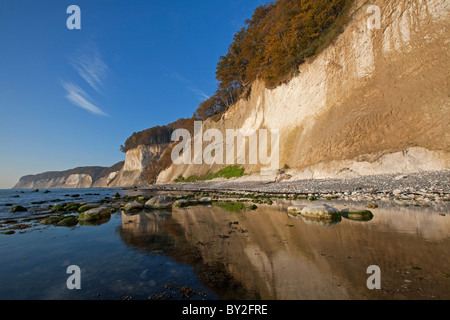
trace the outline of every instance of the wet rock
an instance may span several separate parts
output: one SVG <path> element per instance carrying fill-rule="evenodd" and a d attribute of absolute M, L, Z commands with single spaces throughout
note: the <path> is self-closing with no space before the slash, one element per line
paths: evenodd
<path fill-rule="evenodd" d="M 123 208 L 125 211 L 129 211 L 129 212 L 133 211 L 137 211 L 142 210 L 144 209 L 144 205 L 141 203 L 134 201 L 136 202 L 131 202 L 125 205 Z"/>
<path fill-rule="evenodd" d="M 65 208 L 66 204 L 57 204 L 59 205 L 55 205 L 51 207 L 51 212 L 54 213 L 61 213 L 65 212 Z"/>
<path fill-rule="evenodd" d="M 335 208 L 325 204 L 317 204 L 319 205 L 314 205 L 303 208 L 300 213 L 302 216 L 310 218 L 323 219 L 333 219 L 339 216 L 340 214 L 339 210 Z"/>
<path fill-rule="evenodd" d="M 173 201 L 171 197 L 167 195 L 159 195 L 154 197 L 145 203 L 145 207 L 149 209 L 153 209 L 157 210 L 168 209 L 172 207 L 172 205 Z"/>
<path fill-rule="evenodd" d="M 67 203 L 64 208 L 65 212 L 69 213 L 73 213 L 78 212 L 78 211 L 81 206 L 81 204 L 77 203 Z"/>
<path fill-rule="evenodd" d="M 198 200 L 199 204 L 211 204 L 212 202 L 212 198 L 210 197 L 203 197 Z"/>
<path fill-rule="evenodd" d="M 148 197 L 142 196 L 138 196 L 137 199 L 139 202 L 144 203 L 148 201 L 149 199 Z"/>
<path fill-rule="evenodd" d="M 365 211 L 355 211 L 347 210 L 342 212 L 342 216 L 347 219 L 357 221 L 364 221 L 366 222 L 371 221 L 374 217 L 373 213 L 372 212 L 367 210 Z"/>
<path fill-rule="evenodd" d="M 103 219 L 107 218 L 111 216 L 111 211 L 109 208 L 105 207 L 101 207 L 97 208 L 91 209 L 81 214 L 78 218 L 78 220 L 83 221 L 94 221 Z"/>
<path fill-rule="evenodd" d="M 28 211 L 25 207 L 21 206 L 15 206 L 8 211 L 11 213 L 15 213 L 26 212 Z"/>
<path fill-rule="evenodd" d="M 93 209 L 98 208 L 101 206 L 98 204 L 88 204 L 84 205 L 81 205 L 83 206 L 79 207 L 78 211 L 79 213 L 83 213 L 87 211 Z"/>
<path fill-rule="evenodd" d="M 180 199 L 180 200 L 175 201 L 174 206 L 180 208 L 186 207 L 189 206 L 189 201 L 184 199 Z"/>
<path fill-rule="evenodd" d="M 301 208 L 296 206 L 290 206 L 289 208 L 288 206 L 287 212 L 288 210 L 288 214 L 290 217 L 299 218 L 300 216 Z"/>
<path fill-rule="evenodd" d="M 78 220 L 77 217 L 66 217 L 68 218 L 64 218 L 57 223 L 56 224 L 57 226 L 68 227 L 72 227 L 77 225 L 78 224 Z"/>
<path fill-rule="evenodd" d="M 61 221 L 62 219 L 62 217 L 49 217 L 47 218 L 46 218 L 40 221 L 41 224 L 46 225 L 54 225 Z"/>

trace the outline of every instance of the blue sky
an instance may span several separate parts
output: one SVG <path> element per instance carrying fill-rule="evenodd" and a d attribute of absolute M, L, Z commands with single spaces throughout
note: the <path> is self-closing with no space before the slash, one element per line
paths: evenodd
<path fill-rule="evenodd" d="M 157 125 L 167 124 L 182 117 L 190 117 L 201 101 L 214 93 L 217 85 L 215 77 L 216 64 L 220 56 L 225 54 L 235 32 L 241 28 L 257 6 L 269 2 L 260 0 L 198 0 L 192 1 L 170 0 L 88 0 L 54 1 L 0 0 L 0 188 L 11 188 L 23 175 L 65 170 L 81 166 L 110 166 L 126 158 L 119 148 L 132 133 Z M 65 23 L 70 16 L 66 11 L 71 4 L 81 8 L 81 30 L 69 30 Z"/>

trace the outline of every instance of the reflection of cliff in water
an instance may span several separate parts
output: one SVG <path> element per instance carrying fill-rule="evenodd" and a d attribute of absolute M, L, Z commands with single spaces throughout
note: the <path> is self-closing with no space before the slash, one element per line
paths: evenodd
<path fill-rule="evenodd" d="M 136 249 L 154 253 L 160 253 L 170 255 L 175 245 L 174 239 L 163 230 L 162 231 L 159 223 L 170 220 L 172 216 L 171 212 L 163 211 L 165 212 L 144 212 L 137 214 L 128 214 L 122 213 L 122 225 L 119 229 L 121 238 L 125 244 Z"/>
<path fill-rule="evenodd" d="M 218 294 L 222 299 L 241 299 L 244 297 L 248 299 L 258 299 L 259 297 L 252 293 L 246 291 L 243 286 L 234 279 L 229 273 L 224 263 L 220 261 L 213 261 L 205 262 L 198 247 L 204 245 L 201 243 L 190 243 L 185 237 L 185 229 L 179 222 L 172 218 L 172 212 L 148 211 L 133 215 L 126 214 L 122 213 L 122 225 L 119 229 L 120 236 L 126 245 L 138 250 L 153 254 L 161 254 L 170 257 L 175 261 L 182 264 L 189 264 L 193 269 L 204 286 L 209 288 Z"/>
<path fill-rule="evenodd" d="M 232 213 L 217 207 L 193 207 L 186 209 L 174 210 L 170 220 L 161 220 L 145 213 L 134 216 L 124 216 L 120 234 L 126 244 L 140 250 L 162 253 L 179 262 L 190 264 L 206 286 L 216 290 L 221 297 L 242 299 L 253 298 L 288 300 L 322 299 L 403 299 L 450 298 L 448 290 L 448 278 L 442 277 L 443 272 L 449 274 L 450 256 L 450 217 L 431 212 L 394 208 L 374 210 L 374 219 L 366 222 L 344 219 L 339 223 L 325 227 L 307 223 L 303 220 L 288 217 L 285 206 L 276 205 L 269 207 L 260 206 L 257 211 Z M 382 271 L 382 290 L 371 291 L 366 288 L 367 268 L 372 265 L 379 265 Z"/>

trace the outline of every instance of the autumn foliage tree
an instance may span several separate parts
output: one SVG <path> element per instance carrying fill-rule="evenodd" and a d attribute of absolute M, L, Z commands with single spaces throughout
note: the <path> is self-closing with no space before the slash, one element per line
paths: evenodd
<path fill-rule="evenodd" d="M 258 78 L 262 79 L 269 87 L 273 87 L 288 79 L 297 71 L 299 66 L 307 58 L 316 54 L 325 43 L 324 39 L 332 39 L 326 35 L 332 33 L 337 34 L 336 30 L 341 28 L 345 20 L 346 14 L 353 0 L 279 0 L 257 8 L 254 12 L 252 18 L 246 21 L 246 26 L 237 33 L 225 56 L 221 57 L 217 66 L 216 76 L 219 83 L 219 88 L 232 88 L 236 92 L 242 92 L 254 81 Z"/>
<path fill-rule="evenodd" d="M 298 70 L 299 66 L 309 57 L 313 56 L 332 42 L 341 31 L 348 17 L 348 12 L 353 0 L 278 0 L 256 8 L 251 18 L 245 22 L 245 26 L 235 34 L 226 54 L 219 59 L 216 72 L 216 78 L 219 84 L 216 92 L 213 96 L 201 103 L 191 119 L 180 119 L 173 123 L 166 126 L 152 128 L 132 135 L 120 149 L 125 152 L 141 144 L 146 145 L 157 143 L 169 143 L 173 129 L 182 128 L 192 131 L 194 120 L 204 120 L 223 112 L 238 101 L 242 94 L 248 91 L 255 80 L 260 79 L 269 87 L 274 87 L 290 79 Z"/>

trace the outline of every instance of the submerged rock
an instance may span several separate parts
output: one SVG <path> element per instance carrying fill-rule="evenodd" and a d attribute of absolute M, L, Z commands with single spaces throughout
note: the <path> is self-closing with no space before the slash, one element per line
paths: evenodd
<path fill-rule="evenodd" d="M 61 221 L 64 218 L 58 217 L 49 217 L 47 218 L 46 218 L 40 221 L 41 224 L 46 225 L 54 225 Z"/>
<path fill-rule="evenodd" d="M 21 206 L 15 206 L 8 211 L 11 213 L 15 213 L 26 212 L 28 211 L 25 207 Z"/>
<path fill-rule="evenodd" d="M 365 211 L 354 211 L 352 212 L 347 210 L 347 211 L 342 212 L 342 216 L 347 219 L 357 221 L 362 221 L 366 222 L 371 221 L 374 217 L 373 213 L 372 212 L 367 210 Z"/>
<path fill-rule="evenodd" d="M 173 201 L 171 197 L 167 195 L 158 195 L 146 202 L 145 207 L 149 209 L 153 209 L 157 210 L 168 209 L 172 207 L 172 205 Z"/>
<path fill-rule="evenodd" d="M 56 223 L 56 226 L 68 227 L 72 227 L 77 225 L 78 223 L 78 218 L 76 217 L 66 217 L 68 218 L 63 218 L 63 219 Z"/>
<path fill-rule="evenodd" d="M 365 206 L 370 209 L 375 209 L 379 207 L 376 203 L 370 203 Z"/>

